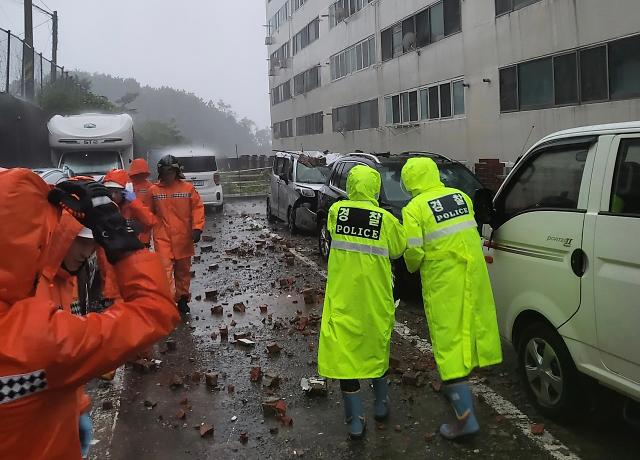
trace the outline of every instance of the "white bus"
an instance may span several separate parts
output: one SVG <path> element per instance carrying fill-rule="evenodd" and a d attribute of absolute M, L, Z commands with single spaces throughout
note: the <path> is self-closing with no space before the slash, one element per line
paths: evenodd
<path fill-rule="evenodd" d="M 99 179 L 111 169 L 128 169 L 129 165 L 133 159 L 133 144 L 134 140 L 133 121 L 131 116 L 127 114 L 109 114 L 88 113 L 76 115 L 65 116 L 57 115 L 53 116 L 48 123 L 49 141 L 52 163 L 62 170 L 71 170 L 72 175 L 80 175 L 93 176 Z"/>

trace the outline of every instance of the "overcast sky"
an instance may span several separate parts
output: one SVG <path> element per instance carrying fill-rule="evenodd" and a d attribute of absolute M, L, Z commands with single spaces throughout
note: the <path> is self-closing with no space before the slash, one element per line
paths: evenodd
<path fill-rule="evenodd" d="M 255 121 L 259 127 L 270 126 L 265 34 L 265 0 L 34 0 L 34 4 L 57 11 L 60 17 L 60 31 L 58 63 L 68 69 L 107 73 L 121 77 L 133 77 L 143 84 L 154 86 L 169 86 L 194 93 L 206 100 L 222 99 L 233 107 L 234 111 Z M 0 28 L 8 28 L 23 38 L 22 0 L 0 0 Z M 51 51 L 51 22 L 43 15 L 34 11 L 34 39 L 36 48 L 49 58 Z"/>

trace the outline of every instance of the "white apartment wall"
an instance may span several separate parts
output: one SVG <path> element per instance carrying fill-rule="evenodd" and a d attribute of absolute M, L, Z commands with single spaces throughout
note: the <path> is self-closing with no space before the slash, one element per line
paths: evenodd
<path fill-rule="evenodd" d="M 272 107 L 272 121 L 277 122 L 296 117 L 320 111 L 330 115 L 333 108 L 378 97 L 380 128 L 334 134 L 330 116 L 324 117 L 324 134 L 274 140 L 273 148 L 344 151 L 354 150 L 396 152 L 414 149 L 438 152 L 471 162 L 482 156 L 512 161 L 528 146 L 550 132 L 580 125 L 640 119 L 640 99 L 590 104 L 501 114 L 499 106 L 499 68 L 514 63 L 621 37 L 640 32 L 640 0 L 544 0 L 496 19 L 493 0 L 462 0 L 462 32 L 421 49 L 381 63 L 380 30 L 436 2 L 431 0 L 378 0 L 329 31 L 328 17 L 321 18 L 320 38 L 295 56 L 292 68 L 280 70 L 278 76 L 270 78 L 270 87 L 274 87 L 318 63 L 322 64 L 322 87 Z M 466 116 L 422 123 L 419 127 L 403 128 L 385 126 L 384 96 L 461 76 L 471 86 L 465 90 Z M 329 57 L 372 34 L 376 37 L 377 65 L 334 82 L 330 81 Z M 315 17 L 328 14 L 329 0 L 309 0 L 274 37 L 275 45 L 268 48 L 270 54 Z M 273 0 L 268 7 L 270 17 L 285 1 Z"/>

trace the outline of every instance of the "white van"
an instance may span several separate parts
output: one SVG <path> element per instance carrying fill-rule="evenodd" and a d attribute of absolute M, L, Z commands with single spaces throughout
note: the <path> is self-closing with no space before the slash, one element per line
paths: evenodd
<path fill-rule="evenodd" d="M 206 149 L 190 148 L 174 148 L 166 151 L 176 157 L 181 165 L 183 173 L 187 181 L 191 182 L 200 195 L 205 206 L 213 206 L 217 212 L 223 212 L 223 192 L 217 165 L 216 158 L 212 151 Z"/>
<path fill-rule="evenodd" d="M 625 410 L 638 407 L 630 400 L 640 401 L 640 202 L 640 121 L 616 124 L 584 127 L 559 132 L 546 137 L 533 146 L 518 162 L 494 198 L 490 224 L 484 225 L 485 250 L 496 302 L 501 335 L 513 344 L 518 354 L 519 367 L 529 393 L 538 407 L 547 415 L 562 417 L 581 405 L 579 375 L 584 374 L 630 398 Z"/>

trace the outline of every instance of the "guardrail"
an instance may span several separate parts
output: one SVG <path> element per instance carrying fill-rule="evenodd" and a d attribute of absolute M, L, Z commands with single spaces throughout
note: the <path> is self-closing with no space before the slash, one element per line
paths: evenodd
<path fill-rule="evenodd" d="M 255 197 L 266 196 L 269 192 L 270 175 L 271 167 L 260 168 L 232 171 L 219 171 L 220 179 L 223 190 L 224 196 L 229 198 L 242 197 Z"/>

